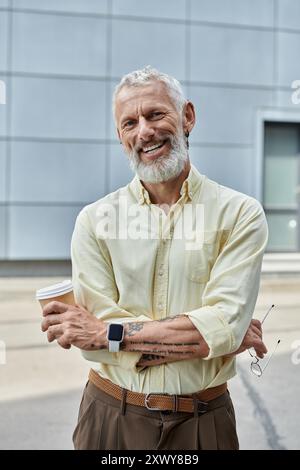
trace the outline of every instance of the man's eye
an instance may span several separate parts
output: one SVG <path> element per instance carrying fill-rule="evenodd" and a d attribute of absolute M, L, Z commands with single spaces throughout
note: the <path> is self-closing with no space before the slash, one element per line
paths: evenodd
<path fill-rule="evenodd" d="M 127 121 L 124 123 L 123 128 L 133 127 L 132 126 L 134 125 L 134 121 L 132 120 L 128 120 L 130 121 Z"/>
<path fill-rule="evenodd" d="M 161 112 L 153 112 L 152 114 L 151 112 L 151 117 L 156 118 L 162 117 L 163 115 L 163 113 Z"/>

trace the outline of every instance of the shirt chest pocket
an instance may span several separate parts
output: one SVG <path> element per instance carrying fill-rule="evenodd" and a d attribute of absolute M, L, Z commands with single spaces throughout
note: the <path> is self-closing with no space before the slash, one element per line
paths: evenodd
<path fill-rule="evenodd" d="M 213 266 L 218 255 L 222 231 L 214 231 L 204 231 L 202 241 L 196 241 L 196 233 L 194 239 L 187 246 L 187 252 L 185 260 L 185 274 L 190 281 L 201 283 L 205 283 L 209 280 L 212 267 Z"/>

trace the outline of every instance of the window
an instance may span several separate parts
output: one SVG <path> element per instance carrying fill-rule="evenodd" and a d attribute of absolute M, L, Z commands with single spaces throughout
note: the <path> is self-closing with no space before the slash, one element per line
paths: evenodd
<path fill-rule="evenodd" d="M 300 125 L 292 123 L 265 122 L 264 135 L 264 169 L 263 202 L 269 226 L 269 241 L 267 251 L 278 252 L 300 251 L 300 136 Z"/>

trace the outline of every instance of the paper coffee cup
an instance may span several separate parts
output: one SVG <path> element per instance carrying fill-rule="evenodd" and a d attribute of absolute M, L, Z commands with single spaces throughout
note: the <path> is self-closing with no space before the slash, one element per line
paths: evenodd
<path fill-rule="evenodd" d="M 40 303 L 42 307 L 52 301 L 57 301 L 72 305 L 76 304 L 73 292 L 73 286 L 71 280 L 65 280 L 61 282 L 41 289 L 36 291 L 36 298 Z"/>

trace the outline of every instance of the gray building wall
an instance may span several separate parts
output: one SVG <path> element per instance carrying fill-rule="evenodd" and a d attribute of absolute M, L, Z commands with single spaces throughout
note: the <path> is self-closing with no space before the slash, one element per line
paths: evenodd
<path fill-rule="evenodd" d="M 263 162 L 258 156 L 258 113 L 264 110 L 290 110 L 299 116 L 299 109 L 291 101 L 291 82 L 300 77 L 298 56 L 300 48 L 300 2 L 296 0 L 4 0 L 0 0 L 0 79 L 5 81 L 7 89 L 7 104 L 0 106 L 0 261 L 69 259 L 70 240 L 76 215 L 83 206 L 127 183 L 133 177 L 116 137 L 111 112 L 111 97 L 114 86 L 123 74 L 149 64 L 175 76 L 181 81 L 187 97 L 195 103 L 198 120 L 191 136 L 191 159 L 200 171 L 221 183 L 261 199 L 261 179 Z"/>

